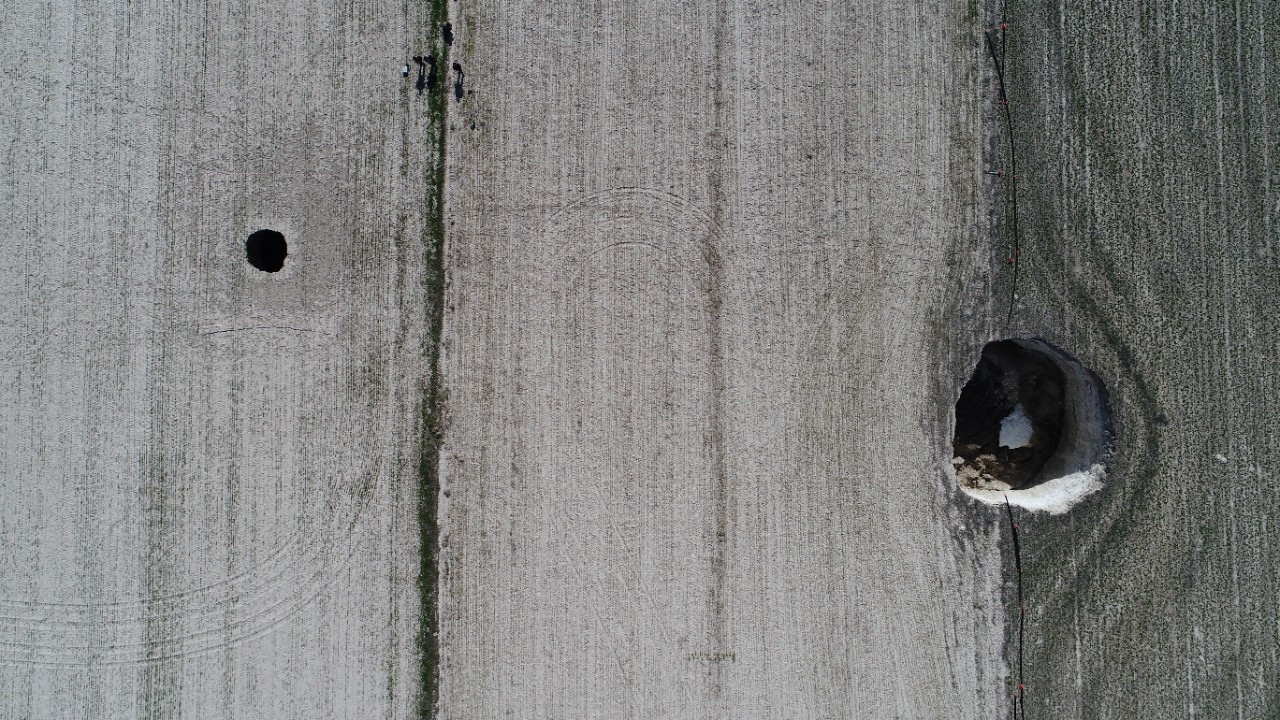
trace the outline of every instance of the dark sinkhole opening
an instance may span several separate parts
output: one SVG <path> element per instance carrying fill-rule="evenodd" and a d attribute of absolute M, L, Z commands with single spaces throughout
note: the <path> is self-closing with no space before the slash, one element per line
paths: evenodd
<path fill-rule="evenodd" d="M 1064 377 L 1057 365 L 1042 353 L 1023 347 L 1014 341 L 1005 340 L 987 344 L 970 380 L 963 388 L 955 410 L 954 457 L 960 461 L 956 472 L 961 481 L 980 479 L 989 484 L 997 481 L 1010 489 L 1019 489 L 1033 482 L 1037 474 L 1057 448 L 1062 428 L 1064 400 Z"/>
<path fill-rule="evenodd" d="M 261 271 L 274 273 L 282 269 L 287 253 L 287 245 L 284 235 L 278 231 L 267 229 L 260 229 L 250 234 L 246 242 L 246 255 L 249 262 L 252 266 Z"/>
<path fill-rule="evenodd" d="M 1105 391 L 1099 378 L 1067 354 L 1040 339 L 1008 339 L 987 343 L 970 378 L 956 402 L 952 465 L 958 484 L 970 494 L 990 502 L 1010 501 L 1028 507 L 1061 513 L 1085 495 L 1101 487 L 1104 470 L 1101 461 L 1106 449 L 1109 428 Z"/>

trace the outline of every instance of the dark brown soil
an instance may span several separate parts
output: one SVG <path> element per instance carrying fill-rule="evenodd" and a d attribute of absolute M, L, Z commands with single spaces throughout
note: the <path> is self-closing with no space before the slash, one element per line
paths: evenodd
<path fill-rule="evenodd" d="M 1004 483 L 1012 490 L 1036 485 L 1036 475 L 1057 449 L 1063 423 L 1065 377 L 1053 360 L 1043 353 L 1011 340 L 1003 340 L 987 344 L 972 377 L 963 389 L 956 405 L 956 423 L 954 451 L 957 474 L 961 481 L 974 486 L 987 486 L 994 482 Z M 1022 405 L 1033 426 L 1033 432 L 1029 445 L 1014 449 L 1000 447 L 1001 420 L 1012 413 L 1016 404 Z"/>

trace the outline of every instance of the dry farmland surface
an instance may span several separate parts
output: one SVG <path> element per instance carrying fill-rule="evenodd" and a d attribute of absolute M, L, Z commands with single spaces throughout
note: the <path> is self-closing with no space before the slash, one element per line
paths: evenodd
<path fill-rule="evenodd" d="M 1006 705 L 998 525 L 976 527 L 941 475 L 951 394 L 975 352 L 977 330 L 951 334 L 940 320 L 965 287 L 970 311 L 985 309 L 987 258 L 978 239 L 981 26 L 962 5 L 827 3 L 778 8 L 761 3 L 542 3 L 495 1 L 467 3 L 454 16 L 459 41 L 453 52 L 474 92 L 451 106 L 446 191 L 448 284 L 441 364 L 448 400 L 441 465 L 441 708 L 455 718 L 990 717 Z M 951 267 L 981 266 L 964 286 Z"/>
<path fill-rule="evenodd" d="M 0 718 L 978 718 L 1009 717 L 1020 666 L 1010 531 L 1003 512 L 961 495 L 947 475 L 955 400 L 985 341 L 1006 335 L 1047 338 L 1095 370 L 1109 388 L 1115 441 L 1106 488 L 1064 516 L 1019 514 L 1028 606 L 1023 666 L 1028 716 L 1069 718 L 1266 717 L 1280 707 L 1277 498 L 1280 254 L 1278 15 L 1267 3 L 1202 0 L 1133 12 L 1124 4 L 1011 4 L 1006 69 L 1019 160 L 1020 264 L 1013 288 L 1011 180 L 982 174 L 1010 160 L 981 27 L 1000 11 L 970 3 L 466 0 L 459 3 L 9 2 L 0 14 L 0 606 Z M 265 227 L 288 238 L 283 270 L 260 272 L 245 260 L 245 236 Z"/>
<path fill-rule="evenodd" d="M 400 57 L 433 25 L 426 11 L 396 3 L 349 8 L 323 3 L 14 3 L 2 10 L 3 250 L 0 274 L 0 718 L 296 718 L 406 716 L 419 696 L 418 492 L 422 406 L 429 367 L 429 203 L 434 152 L 428 107 L 400 77 Z M 245 262 L 245 236 L 263 226 L 284 232 L 290 255 L 280 273 L 262 273 Z"/>

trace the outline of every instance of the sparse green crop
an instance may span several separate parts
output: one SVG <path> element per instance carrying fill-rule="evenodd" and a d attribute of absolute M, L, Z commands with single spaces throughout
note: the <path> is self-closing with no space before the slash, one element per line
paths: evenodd
<path fill-rule="evenodd" d="M 447 145 L 447 83 L 440 83 L 427 97 L 429 119 L 429 145 L 436 155 L 429 164 L 427 217 L 423 240 L 427 247 L 426 292 L 428 373 L 421 400 L 418 517 L 420 540 L 418 586 L 421 609 L 418 639 L 421 672 L 418 714 L 422 719 L 436 717 L 439 674 L 438 558 L 439 534 L 437 513 L 440 488 L 439 463 L 442 428 L 442 388 L 439 370 L 439 357 L 443 318 L 445 278 L 444 263 L 445 247 L 444 194 Z M 448 67 L 448 47 L 442 40 L 441 29 L 449 17 L 446 0 L 430 0 L 428 35 L 432 52 L 439 58 L 441 67 Z"/>

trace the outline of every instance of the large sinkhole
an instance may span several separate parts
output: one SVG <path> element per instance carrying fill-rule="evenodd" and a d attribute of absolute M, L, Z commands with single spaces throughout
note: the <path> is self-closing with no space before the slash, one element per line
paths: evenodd
<path fill-rule="evenodd" d="M 284 235 L 278 231 L 267 229 L 260 229 L 250 234 L 246 241 L 246 253 L 248 261 L 253 267 L 261 271 L 273 273 L 281 270 L 287 255 L 287 245 Z"/>
<path fill-rule="evenodd" d="M 1099 378 L 1066 353 L 1039 339 L 1010 339 L 987 343 L 955 406 L 952 470 L 960 487 L 975 498 L 994 503 L 1008 502 L 1032 509 L 1063 512 L 1085 496 L 1101 487 L 1105 472 L 1102 462 L 1109 433 L 1105 391 Z"/>

